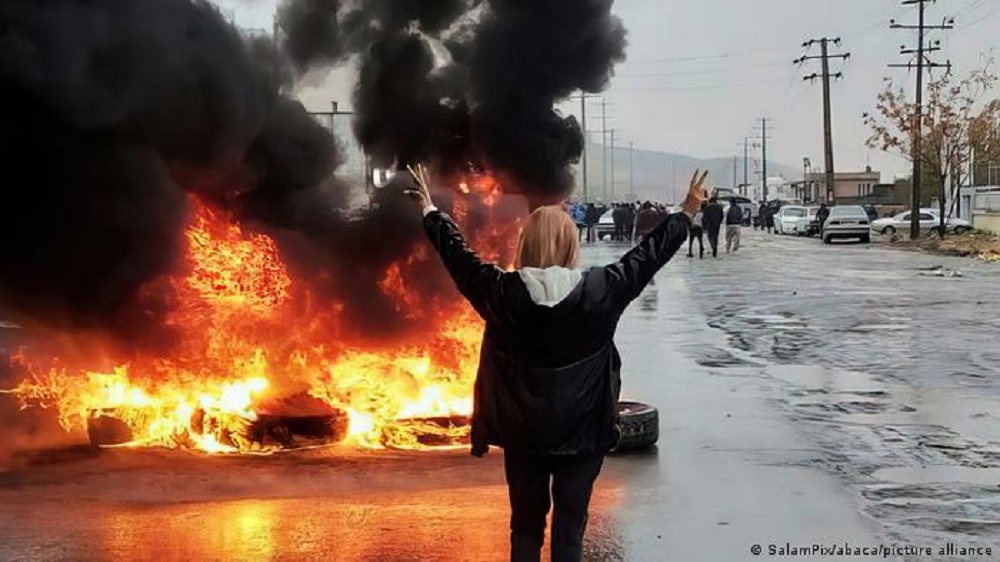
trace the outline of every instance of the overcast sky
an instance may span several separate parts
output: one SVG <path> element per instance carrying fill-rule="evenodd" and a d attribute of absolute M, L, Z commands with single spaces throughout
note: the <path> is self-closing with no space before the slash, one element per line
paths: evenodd
<path fill-rule="evenodd" d="M 863 147 L 869 132 L 862 122 L 862 113 L 873 108 L 874 99 L 887 75 L 903 82 L 912 92 L 914 75 L 905 69 L 888 69 L 885 64 L 907 62 L 898 53 L 900 45 L 915 45 L 915 32 L 887 29 L 891 18 L 907 23 L 916 22 L 916 9 L 889 0 L 616 0 L 614 10 L 624 21 L 629 33 L 628 60 L 619 66 L 605 95 L 610 126 L 616 129 L 617 140 L 634 141 L 636 148 L 675 152 L 698 157 L 731 156 L 742 150 L 736 146 L 746 136 L 753 136 L 760 117 L 769 118 L 768 158 L 799 167 L 805 155 L 822 168 L 822 83 L 803 82 L 801 76 L 820 71 L 819 61 L 810 61 L 801 69 L 791 63 L 803 53 L 802 41 L 823 36 L 843 38 L 839 52 L 851 52 L 849 62 L 832 62 L 832 70 L 842 70 L 846 76 L 832 85 L 835 160 L 837 171 L 861 170 L 869 163 L 891 182 L 893 174 L 909 169 L 905 160 Z M 941 40 L 942 52 L 934 54 L 939 60 L 951 59 L 960 74 L 981 63 L 982 55 L 992 56 L 998 44 L 997 26 L 1000 22 L 1000 0 L 940 0 L 928 8 L 928 22 L 939 23 L 944 16 L 956 17 L 956 30 L 932 33 L 932 38 Z M 351 72 L 343 71 L 301 90 L 301 98 L 310 108 L 327 109 L 329 99 L 350 100 Z M 215 0 L 224 9 L 231 9 L 240 26 L 270 28 L 276 0 Z M 600 105 L 596 100 L 589 103 L 588 129 L 599 130 Z M 564 104 L 564 111 L 578 113 L 578 103 Z M 818 45 L 809 54 L 819 54 Z"/>

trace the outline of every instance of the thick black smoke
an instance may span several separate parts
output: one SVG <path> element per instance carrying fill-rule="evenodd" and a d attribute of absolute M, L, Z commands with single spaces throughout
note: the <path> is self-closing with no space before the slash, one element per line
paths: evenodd
<path fill-rule="evenodd" d="M 337 63 L 354 54 L 360 58 L 360 74 L 354 98 L 356 136 L 381 166 L 431 159 L 445 172 L 457 170 L 472 162 L 502 176 L 506 190 L 521 193 L 538 202 L 558 200 L 570 192 L 574 182 L 569 168 L 582 154 L 585 139 L 577 121 L 554 112 L 554 105 L 578 90 L 597 92 L 605 87 L 615 63 L 624 59 L 625 31 L 620 20 L 610 13 L 613 0 L 489 0 L 485 2 L 458 0 L 382 0 L 378 1 L 286 0 L 279 17 L 286 46 L 300 72 L 316 65 Z"/>
<path fill-rule="evenodd" d="M 523 192 L 551 200 L 566 194 L 573 187 L 568 165 L 578 160 L 584 147 L 584 135 L 575 119 L 562 117 L 553 111 L 553 105 L 579 90 L 596 93 L 605 87 L 615 63 L 624 59 L 625 31 L 621 21 L 609 13 L 614 0 L 492 0 L 473 38 L 470 63 L 476 106 L 477 131 L 487 161 L 491 166 L 511 176 Z"/>
<path fill-rule="evenodd" d="M 296 102 L 282 95 L 299 75 L 315 67 L 358 61 L 359 71 L 354 93 L 355 133 L 376 165 L 386 166 L 433 160 L 444 174 L 468 170 L 470 163 L 504 177 L 504 187 L 539 202 L 564 196 L 573 187 L 569 167 L 581 155 L 583 137 L 575 121 L 558 115 L 552 107 L 576 90 L 597 91 L 603 88 L 625 45 L 621 22 L 610 14 L 611 0 L 285 0 L 279 10 L 280 41 L 246 39 L 206 0 L 3 0 L 0 4 L 0 166 L 0 310 L 22 321 L 132 331 L 155 322 L 158 307 L 140 289 L 176 263 L 189 194 L 195 194 L 264 228 L 278 239 L 295 275 L 315 281 L 319 296 L 340 301 L 355 329 L 389 334 L 400 327 L 401 314 L 376 286 L 390 264 L 408 255 L 421 235 L 418 218 L 396 182 L 376 193 L 371 209 L 349 215 L 344 211 L 353 187 L 334 173 L 345 159 L 335 139 Z M 438 274 L 409 280 L 421 294 L 438 294 L 445 285 Z M 480 211 L 469 206 L 470 221 Z"/>
<path fill-rule="evenodd" d="M 186 192 L 197 192 L 219 201 L 234 200 L 237 191 L 263 207 L 278 191 L 306 190 L 329 176 L 340 161 L 332 138 L 296 104 L 277 95 L 288 74 L 281 69 L 273 44 L 249 43 L 205 0 L 4 0 L 0 5 L 0 119 L 0 168 L 3 174 L 0 209 L 0 306 L 19 317 L 73 325 L 100 326 L 121 320 L 121 313 L 136 297 L 140 286 L 166 269 L 176 258 L 186 206 Z"/>

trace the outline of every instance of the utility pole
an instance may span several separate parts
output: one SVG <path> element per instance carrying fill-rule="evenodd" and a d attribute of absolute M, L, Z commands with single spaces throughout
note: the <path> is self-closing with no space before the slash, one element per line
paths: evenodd
<path fill-rule="evenodd" d="M 614 157 L 615 143 L 614 136 L 615 138 L 615 129 L 609 130 L 610 138 L 610 177 L 611 183 L 610 200 L 614 200 L 616 188 L 615 171 L 615 161 Z M 604 198 L 608 199 L 608 194 L 606 193 Z"/>
<path fill-rule="evenodd" d="M 765 117 L 761 117 L 761 129 L 762 167 L 762 201 L 768 201 L 767 171 L 767 146 L 768 134 L 767 136 L 768 127 L 767 123 L 768 119 Z"/>
<path fill-rule="evenodd" d="M 949 30 L 954 28 L 954 18 L 947 18 L 939 25 L 926 25 L 926 4 L 935 0 L 903 0 L 902 5 L 918 5 L 918 25 L 899 24 L 894 20 L 890 20 L 890 29 L 918 30 L 918 44 L 916 49 L 903 47 L 899 50 L 901 55 L 915 55 L 916 63 L 912 60 L 905 64 L 890 64 L 889 67 L 916 68 L 916 97 L 912 128 L 913 132 L 912 152 L 911 156 L 913 165 L 911 181 L 911 214 L 910 235 L 911 239 L 919 239 L 920 231 L 919 211 L 920 203 L 922 146 L 923 86 L 924 70 L 942 67 L 951 68 L 951 63 L 938 64 L 926 57 L 926 53 L 940 51 L 940 40 L 930 45 L 925 45 L 925 35 L 928 30 Z M 944 194 L 939 195 L 941 216 L 940 234 L 943 238 L 945 230 Z"/>
<path fill-rule="evenodd" d="M 821 55 L 805 55 L 795 60 L 793 64 L 802 65 L 806 60 L 820 59 L 822 64 L 822 72 L 805 76 L 803 80 L 813 81 L 818 78 L 822 79 L 823 89 L 825 177 L 826 186 L 824 200 L 828 203 L 832 202 L 834 198 L 835 174 L 833 152 L 830 89 L 830 78 L 843 78 L 843 72 L 831 74 L 829 66 L 829 59 L 841 59 L 845 61 L 850 58 L 850 53 L 829 54 L 829 43 L 840 46 L 840 38 L 831 38 L 823 37 L 818 39 L 812 39 L 803 43 L 802 47 L 808 50 L 813 44 L 821 44 Z"/>
<path fill-rule="evenodd" d="M 608 161 L 607 138 L 607 132 L 608 134 L 606 108 L 609 104 L 606 100 L 602 99 L 600 103 L 601 108 L 602 130 L 601 129 L 602 137 L 602 192 L 606 194 L 607 192 L 608 180 Z"/>
<path fill-rule="evenodd" d="M 579 94 L 580 99 L 581 121 L 582 130 L 584 134 L 584 146 L 582 164 L 582 175 L 583 201 L 588 203 L 588 165 L 587 165 L 589 141 L 589 135 L 587 127 L 586 108 L 586 100 L 600 97 L 595 95 L 588 95 L 583 92 Z"/>
<path fill-rule="evenodd" d="M 733 181 L 734 193 L 738 193 L 739 189 L 737 183 L 737 177 L 738 155 L 734 156 L 733 163 Z"/>
<path fill-rule="evenodd" d="M 629 145 L 629 197 L 630 201 L 635 192 L 634 189 L 634 142 L 630 140 Z"/>
<path fill-rule="evenodd" d="M 307 113 L 315 118 L 323 118 L 327 123 L 330 134 L 336 137 L 336 118 L 339 116 L 354 116 L 354 111 L 344 111 L 340 110 L 338 101 L 331 101 L 331 111 L 312 111 Z M 363 167 L 362 175 L 367 195 L 371 198 L 374 192 L 375 187 L 374 182 L 374 169 L 370 158 L 364 152 L 363 147 L 359 147 L 359 151 Z"/>
<path fill-rule="evenodd" d="M 741 185 L 742 190 L 741 191 L 742 195 L 749 197 L 749 172 L 748 167 L 749 149 L 751 145 L 749 137 L 744 137 L 743 143 L 737 143 L 743 147 L 743 182 Z"/>
<path fill-rule="evenodd" d="M 673 154 L 671 154 L 671 204 L 675 203 L 677 199 L 676 182 L 676 156 Z"/>
<path fill-rule="evenodd" d="M 811 185 L 809 181 L 809 177 L 812 165 L 810 157 L 803 157 L 803 182 L 802 195 L 803 203 L 807 204 L 812 203 L 812 192 Z"/>

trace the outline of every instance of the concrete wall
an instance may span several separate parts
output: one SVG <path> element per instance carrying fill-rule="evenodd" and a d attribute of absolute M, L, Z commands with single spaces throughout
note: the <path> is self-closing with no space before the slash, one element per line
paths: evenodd
<path fill-rule="evenodd" d="M 992 232 L 996 234 L 1000 234 L 1000 212 L 976 212 L 973 217 L 973 226 L 978 229 Z"/>

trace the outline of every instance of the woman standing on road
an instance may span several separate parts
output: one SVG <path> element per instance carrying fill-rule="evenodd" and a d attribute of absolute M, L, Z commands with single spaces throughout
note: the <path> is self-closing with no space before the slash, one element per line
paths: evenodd
<path fill-rule="evenodd" d="M 421 166 L 413 173 L 418 188 L 407 191 L 422 205 L 425 229 L 459 290 L 486 323 L 474 393 L 475 402 L 472 425 L 472 455 L 484 456 L 490 445 L 502 447 L 511 507 L 511 561 L 539 561 L 551 499 L 555 505 L 552 524 L 552 560 L 557 561 L 580 561 L 591 491 L 606 454 L 616 446 L 620 437 L 617 419 L 621 361 L 613 340 L 619 317 L 659 270 L 687 240 L 692 218 L 705 198 L 704 181 L 707 173 L 693 177 L 682 212 L 667 217 L 616 263 L 585 270 L 578 269 L 579 243 L 573 221 L 557 207 L 539 207 L 529 216 L 521 234 L 516 259 L 516 271 L 508 272 L 479 258 L 466 244 L 456 224 L 432 204 L 426 170 Z"/>

